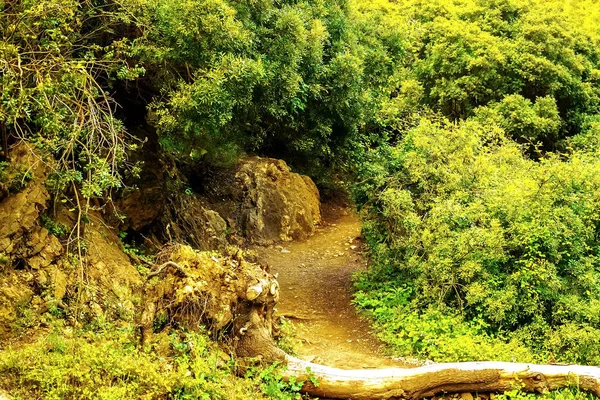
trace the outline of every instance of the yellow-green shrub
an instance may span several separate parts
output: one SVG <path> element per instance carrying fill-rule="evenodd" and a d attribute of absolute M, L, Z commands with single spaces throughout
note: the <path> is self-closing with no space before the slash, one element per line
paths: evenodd
<path fill-rule="evenodd" d="M 523 156 L 518 145 L 506 138 L 502 129 L 469 121 L 457 124 L 424 122 L 409 132 L 395 147 L 383 146 L 373 151 L 370 161 L 363 166 L 355 192 L 365 220 L 365 232 L 380 271 L 370 279 L 385 281 L 402 281 L 411 285 L 413 310 L 431 305 L 463 315 L 468 321 L 483 320 L 488 327 L 483 330 L 495 334 L 515 331 L 523 342 L 538 351 L 552 351 L 576 362 L 599 363 L 600 345 L 593 335 L 600 337 L 600 278 L 600 159 L 594 153 L 574 152 L 568 158 L 550 153 L 537 162 Z M 579 325 L 579 333 L 588 332 L 583 344 L 568 338 L 566 326 Z"/>
<path fill-rule="evenodd" d="M 29 399 L 35 398 L 56 399 L 161 399 L 167 398 L 180 399 L 231 399 L 262 398 L 258 383 L 238 378 L 233 374 L 233 364 L 227 362 L 205 334 L 176 332 L 162 338 L 157 351 L 142 351 L 137 347 L 138 342 L 131 328 L 120 329 L 111 326 L 109 330 L 95 333 L 90 331 L 75 332 L 69 329 L 56 329 L 48 335 L 42 336 L 32 343 L 0 352 L 0 388 L 7 390 L 14 398 Z"/>

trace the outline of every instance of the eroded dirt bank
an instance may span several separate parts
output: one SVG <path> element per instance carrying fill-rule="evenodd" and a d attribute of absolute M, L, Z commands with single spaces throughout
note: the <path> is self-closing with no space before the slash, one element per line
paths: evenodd
<path fill-rule="evenodd" d="M 278 314 L 286 317 L 295 324 L 301 344 L 297 350 L 301 358 L 326 365 L 347 369 L 398 367 L 407 366 L 384 355 L 381 345 L 374 336 L 367 321 L 359 315 L 351 304 L 352 273 L 366 268 L 366 261 L 361 252 L 362 246 L 359 238 L 360 232 L 360 222 L 357 216 L 345 208 L 324 205 L 324 221 L 313 236 L 304 241 L 297 241 L 278 246 L 256 248 L 262 261 L 269 264 L 272 273 L 277 273 L 281 288 Z"/>

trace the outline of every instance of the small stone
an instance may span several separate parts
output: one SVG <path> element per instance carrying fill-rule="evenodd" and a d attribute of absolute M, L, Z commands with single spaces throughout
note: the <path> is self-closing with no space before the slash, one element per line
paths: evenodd
<path fill-rule="evenodd" d="M 350 248 L 350 249 L 355 250 L 359 247 L 355 245 L 351 245 Z"/>
<path fill-rule="evenodd" d="M 473 400 L 473 396 L 470 392 L 460 393 L 460 398 L 463 400 Z"/>
<path fill-rule="evenodd" d="M 279 251 L 282 253 L 290 253 L 290 250 L 283 248 Z"/>
<path fill-rule="evenodd" d="M 48 275 L 44 270 L 40 271 L 37 277 L 37 284 L 41 287 L 47 286 L 49 282 L 49 278 Z"/>

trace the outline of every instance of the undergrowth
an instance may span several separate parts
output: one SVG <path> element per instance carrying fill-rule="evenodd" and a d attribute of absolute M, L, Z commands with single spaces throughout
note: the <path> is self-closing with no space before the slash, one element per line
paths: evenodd
<path fill-rule="evenodd" d="M 283 400 L 300 399 L 299 390 L 303 383 L 282 381 L 279 366 L 247 368 L 243 378 L 238 376 L 239 366 L 203 332 L 187 332 L 179 329 L 158 336 L 150 349 L 140 350 L 134 327 L 130 325 L 119 327 L 110 325 L 89 327 L 78 331 L 56 322 L 52 330 L 31 343 L 0 352 L 0 389 L 7 390 L 15 400 L 40 398 L 49 399 L 209 399 L 213 400 L 248 399 L 276 399 Z"/>
<path fill-rule="evenodd" d="M 396 288 L 391 285 L 375 284 L 364 275 L 358 275 L 356 283 L 357 291 L 355 295 L 354 303 L 372 318 L 379 338 L 388 345 L 388 349 L 396 356 L 407 356 L 443 362 L 474 361 L 496 361 L 550 363 L 555 356 L 550 353 L 535 353 L 517 338 L 490 333 L 487 325 L 481 320 L 468 321 L 458 314 L 449 310 L 443 310 L 432 307 L 419 310 L 412 307 L 410 300 L 413 289 L 409 285 L 397 283 Z M 543 393 L 524 393 L 521 387 L 516 387 L 509 391 L 499 394 L 486 395 L 481 398 L 496 400 L 597 400 L 597 396 L 580 390 L 577 386 Z M 437 399 L 448 399 L 453 396 L 443 395 Z"/>
<path fill-rule="evenodd" d="M 460 315 L 451 311 L 433 307 L 417 309 L 411 302 L 413 290 L 409 285 L 403 284 L 394 285 L 373 283 L 364 275 L 359 277 L 356 286 L 358 290 L 355 295 L 354 303 L 372 317 L 380 339 L 389 346 L 395 356 L 414 356 L 439 362 L 472 361 L 492 360 L 498 361 L 543 362 L 547 355 L 532 353 L 527 347 L 515 340 L 511 340 L 505 337 L 488 333 L 487 324 L 482 320 L 467 321 Z"/>

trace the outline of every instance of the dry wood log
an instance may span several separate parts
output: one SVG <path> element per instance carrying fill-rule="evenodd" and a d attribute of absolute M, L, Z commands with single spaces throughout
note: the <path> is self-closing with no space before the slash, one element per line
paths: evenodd
<path fill-rule="evenodd" d="M 444 393 L 479 392 L 483 393 L 494 392 L 503 392 L 518 388 L 528 392 L 540 392 L 574 386 L 584 391 L 600 396 L 600 368 L 574 365 L 545 365 L 499 362 L 480 362 L 444 363 L 409 369 L 396 368 L 372 370 L 345 370 L 323 366 L 287 356 L 287 370 L 284 374 L 287 379 L 291 377 L 305 381 L 303 391 L 314 396 L 339 399 L 386 399 L 397 398 L 418 399 Z M 310 379 L 311 374 L 319 383 L 318 387 L 313 386 Z"/>

